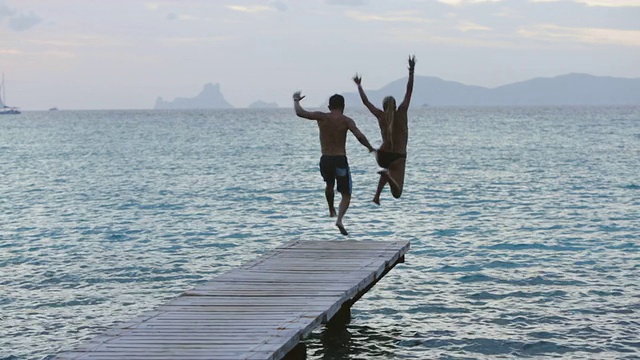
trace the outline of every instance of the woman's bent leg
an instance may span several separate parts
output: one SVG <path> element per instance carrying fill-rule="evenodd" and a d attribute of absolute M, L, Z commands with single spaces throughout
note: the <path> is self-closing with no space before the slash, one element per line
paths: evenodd
<path fill-rule="evenodd" d="M 406 158 L 402 158 L 397 160 L 390 164 L 388 173 L 387 171 L 388 181 L 390 186 L 391 192 L 394 198 L 400 198 L 402 194 L 403 190 L 404 180 L 405 174 Z"/>

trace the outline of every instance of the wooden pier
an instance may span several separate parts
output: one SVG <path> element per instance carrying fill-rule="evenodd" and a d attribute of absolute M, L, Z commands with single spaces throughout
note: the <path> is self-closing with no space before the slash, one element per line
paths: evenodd
<path fill-rule="evenodd" d="M 348 322 L 351 305 L 398 263 L 403 262 L 409 247 L 408 241 L 295 241 L 287 243 L 247 264 L 223 274 L 206 283 L 186 292 L 153 311 L 121 325 L 68 352 L 57 355 L 57 359 L 304 359 L 306 350 L 301 341 L 321 323 Z"/>

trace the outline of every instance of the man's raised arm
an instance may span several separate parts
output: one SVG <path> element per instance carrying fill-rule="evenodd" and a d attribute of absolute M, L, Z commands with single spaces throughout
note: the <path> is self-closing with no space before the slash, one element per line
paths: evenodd
<path fill-rule="evenodd" d="M 298 91 L 293 94 L 294 107 L 296 115 L 303 118 L 311 120 L 320 120 L 323 114 L 324 113 L 318 112 L 310 112 L 305 110 L 301 107 L 300 102 L 305 96 L 301 96 L 301 92 Z"/>
<path fill-rule="evenodd" d="M 368 99 L 361 85 L 361 81 L 362 77 L 357 74 L 353 77 L 353 79 L 357 86 L 360 97 L 363 103 L 369 110 L 374 116 L 378 117 L 383 115 L 383 111 L 375 107 Z"/>
<path fill-rule="evenodd" d="M 416 62 L 415 55 L 411 56 L 410 56 L 408 61 L 409 65 L 409 76 L 407 84 L 407 87 L 404 99 L 402 103 L 400 104 L 399 108 L 403 107 L 408 109 L 410 102 L 412 94 L 414 79 L 414 74 L 415 64 Z"/>

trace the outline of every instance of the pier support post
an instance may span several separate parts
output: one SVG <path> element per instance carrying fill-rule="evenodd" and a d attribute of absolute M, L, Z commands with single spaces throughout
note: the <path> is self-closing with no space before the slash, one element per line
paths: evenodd
<path fill-rule="evenodd" d="M 303 342 L 299 342 L 296 346 L 283 357 L 282 360 L 306 360 L 306 346 Z"/>
<path fill-rule="evenodd" d="M 326 325 L 329 328 L 341 328 L 346 326 L 350 322 L 351 318 L 351 307 L 353 303 L 352 301 L 347 301 L 343 303 L 339 311 L 330 319 L 328 321 Z"/>

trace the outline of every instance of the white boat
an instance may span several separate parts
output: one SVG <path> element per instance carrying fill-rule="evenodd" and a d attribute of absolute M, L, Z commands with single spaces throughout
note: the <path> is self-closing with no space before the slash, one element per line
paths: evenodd
<path fill-rule="evenodd" d="M 4 73 L 2 76 L 2 81 L 0 84 L 0 115 L 12 115 L 19 114 L 21 113 L 18 108 L 14 107 L 10 107 L 5 104 L 3 100 L 6 100 L 5 88 L 4 77 Z"/>

